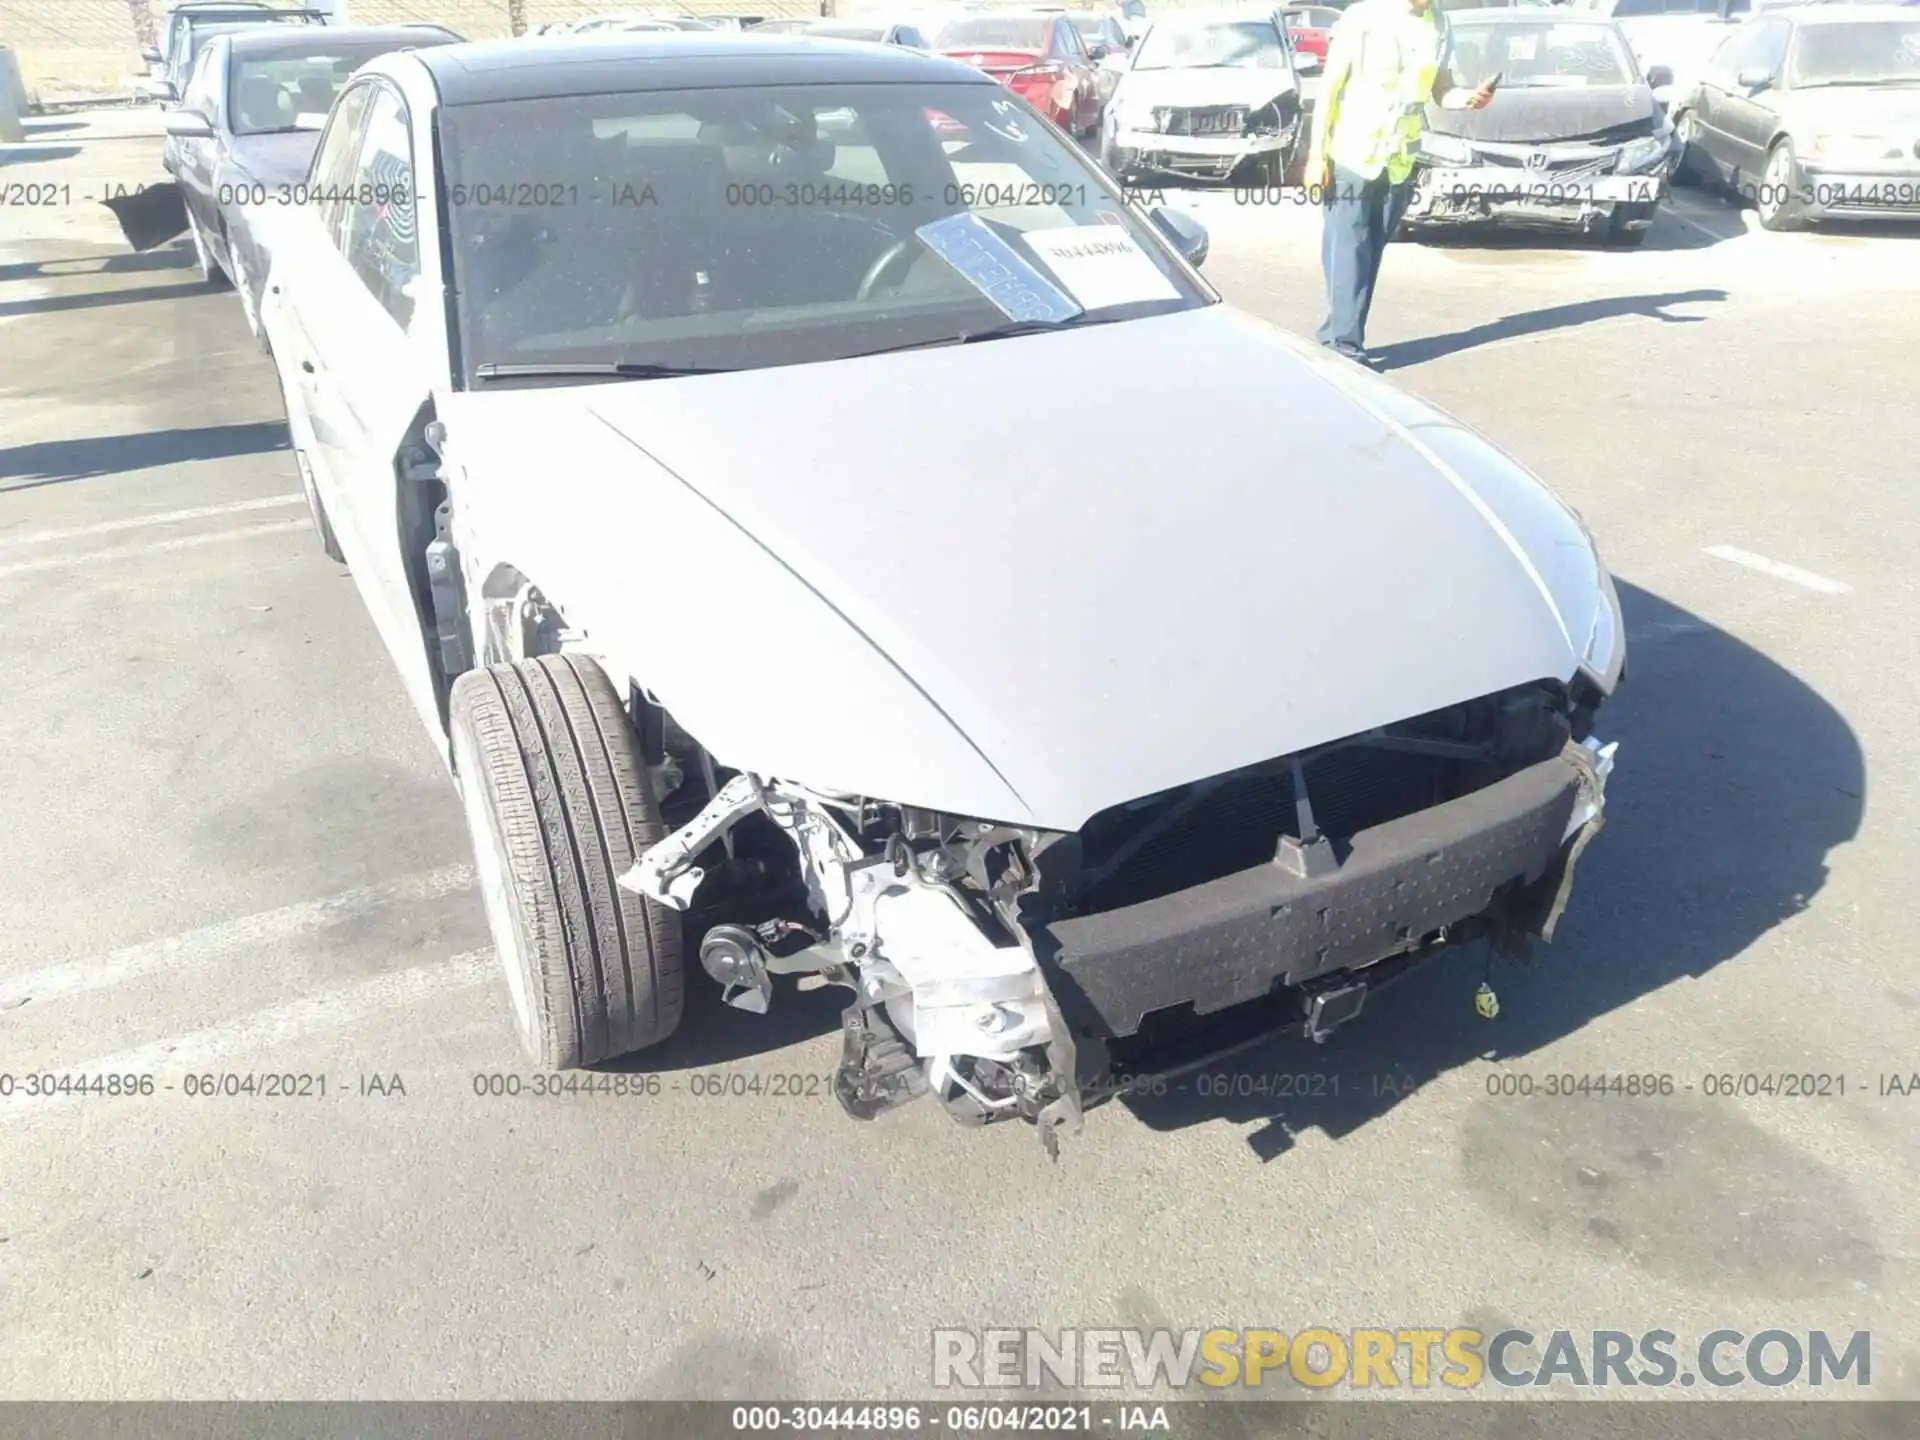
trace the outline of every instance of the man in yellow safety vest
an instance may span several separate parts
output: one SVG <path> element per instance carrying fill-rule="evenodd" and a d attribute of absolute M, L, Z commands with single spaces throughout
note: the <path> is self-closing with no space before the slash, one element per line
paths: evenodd
<path fill-rule="evenodd" d="M 1316 337 L 1324 346 L 1377 369 L 1364 347 L 1365 327 L 1384 250 L 1404 215 L 1410 197 L 1415 154 L 1428 102 L 1450 109 L 1481 109 L 1493 99 L 1492 81 L 1471 92 L 1458 87 L 1450 73 L 1451 31 L 1433 0 L 1355 0 L 1334 26 L 1304 179 L 1325 206 L 1322 251 L 1329 314 Z"/>

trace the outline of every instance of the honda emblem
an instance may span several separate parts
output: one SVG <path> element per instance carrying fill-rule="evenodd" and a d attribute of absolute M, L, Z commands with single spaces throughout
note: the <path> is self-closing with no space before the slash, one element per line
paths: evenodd
<path fill-rule="evenodd" d="M 1545 151 L 1534 151 L 1529 154 L 1526 161 L 1527 167 L 1532 170 L 1543 170 L 1547 168 L 1549 161 L 1549 157 Z"/>

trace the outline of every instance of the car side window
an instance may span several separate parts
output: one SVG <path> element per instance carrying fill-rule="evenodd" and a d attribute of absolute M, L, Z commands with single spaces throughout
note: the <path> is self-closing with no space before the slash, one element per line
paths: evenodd
<path fill-rule="evenodd" d="M 412 287 L 420 272 L 410 119 L 404 103 L 392 88 L 379 84 L 368 109 L 356 173 L 350 180 L 344 225 L 344 253 L 355 274 L 404 331 L 415 310 Z"/>
<path fill-rule="evenodd" d="M 1620 19 L 1640 18 L 1659 14 L 1663 11 L 1665 0 L 1620 0 L 1613 12 L 1613 18 Z"/>
<path fill-rule="evenodd" d="M 375 87 L 369 82 L 349 87 L 337 101 L 310 170 L 307 199 L 336 248 L 341 247 L 341 224 L 345 209 L 345 194 L 353 179 L 368 107 Z"/>
<path fill-rule="evenodd" d="M 924 50 L 930 48 L 926 39 L 918 30 L 910 26 L 901 26 L 897 35 L 897 43 L 903 46 Z"/>
<path fill-rule="evenodd" d="M 1709 56 L 1705 67 L 1706 77 L 1723 87 L 1732 84 L 1732 78 L 1742 66 L 1744 53 L 1751 45 L 1752 27 L 1743 26 L 1734 31 Z"/>
<path fill-rule="evenodd" d="M 1754 68 L 1763 69 L 1776 78 L 1781 75 L 1791 34 L 1790 26 L 1785 21 L 1770 18 L 1751 22 L 1748 27 L 1754 45 L 1746 63 Z"/>
<path fill-rule="evenodd" d="M 216 56 L 220 47 L 212 43 L 204 48 L 195 62 L 181 97 L 182 108 L 199 111 L 210 119 L 215 119 L 215 89 L 212 78 L 216 67 Z"/>

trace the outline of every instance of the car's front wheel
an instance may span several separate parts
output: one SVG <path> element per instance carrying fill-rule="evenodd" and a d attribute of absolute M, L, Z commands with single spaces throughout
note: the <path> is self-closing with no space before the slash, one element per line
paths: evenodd
<path fill-rule="evenodd" d="M 551 655 L 462 673 L 451 690 L 450 715 L 453 753 L 492 937 L 507 980 L 519 1039 L 530 1057 L 549 1069 L 573 1069 L 656 1044 L 672 1035 L 680 1021 L 684 996 L 679 914 L 620 888 L 616 880 L 667 833 L 620 696 L 600 666 L 576 655 Z"/>
<path fill-rule="evenodd" d="M 1754 197 L 1757 217 L 1762 227 L 1769 231 L 1789 231 L 1803 228 L 1805 222 L 1801 216 L 1796 193 L 1802 183 L 1791 140 L 1784 138 L 1777 142 L 1769 153 L 1762 180 Z"/>

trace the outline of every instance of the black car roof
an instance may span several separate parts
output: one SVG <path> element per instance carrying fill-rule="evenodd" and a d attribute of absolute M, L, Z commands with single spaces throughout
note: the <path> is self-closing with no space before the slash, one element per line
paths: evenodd
<path fill-rule="evenodd" d="M 308 53 L 324 53 L 332 47 L 388 40 L 427 45 L 457 43 L 463 38 L 443 27 L 422 23 L 417 25 L 355 26 L 349 27 L 276 25 L 246 28 L 233 34 L 230 45 L 234 57 L 252 59 Z"/>
<path fill-rule="evenodd" d="M 420 50 L 416 56 L 433 76 L 443 106 L 460 106 L 501 101 L 641 91 L 769 85 L 863 83 L 998 84 L 984 72 L 959 62 L 906 49 L 798 36 L 757 36 L 752 32 L 631 32 L 608 38 L 569 36 L 471 43 Z"/>

